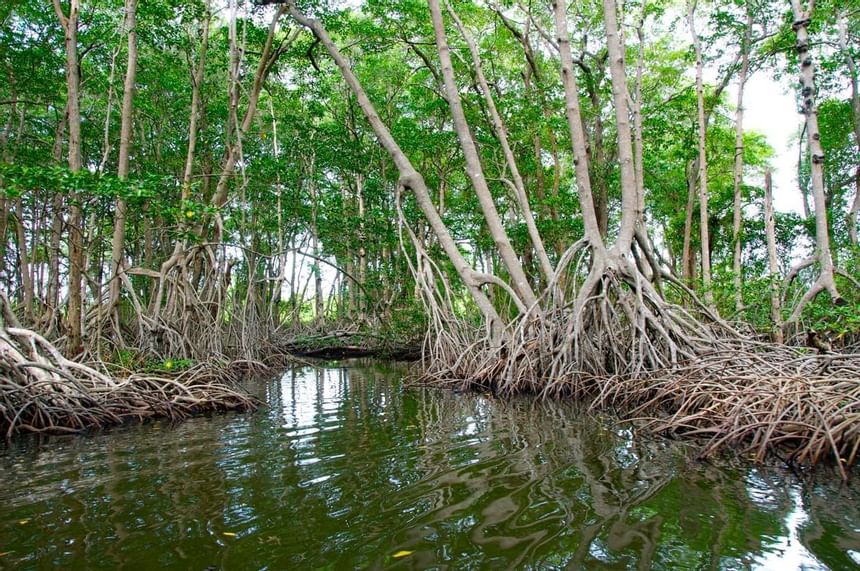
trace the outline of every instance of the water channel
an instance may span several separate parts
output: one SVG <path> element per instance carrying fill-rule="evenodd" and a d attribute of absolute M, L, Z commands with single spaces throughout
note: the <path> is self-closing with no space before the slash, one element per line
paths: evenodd
<path fill-rule="evenodd" d="M 178 425 L 157 421 L 85 436 L 16 439 L 0 449 L 0 569 L 319 569 L 387 568 L 406 569 L 860 569 L 860 484 L 841 484 L 832 473 L 801 481 L 785 469 L 693 461 L 691 445 L 636 435 L 608 417 L 585 412 L 573 403 L 545 402 L 526 398 L 504 401 L 485 395 L 403 387 L 404 367 L 377 363 L 352 363 L 347 366 L 295 368 L 277 379 L 252 386 L 269 405 L 255 414 L 199 417 Z"/>

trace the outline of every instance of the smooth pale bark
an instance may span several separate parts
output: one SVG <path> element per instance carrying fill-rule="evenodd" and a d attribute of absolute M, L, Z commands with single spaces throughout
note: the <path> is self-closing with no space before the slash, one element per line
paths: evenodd
<path fill-rule="evenodd" d="M 860 166 L 859 164 L 855 172 L 855 195 L 851 206 L 847 215 L 849 238 L 854 246 L 858 245 L 857 221 L 858 213 L 860 210 Z"/>
<path fill-rule="evenodd" d="M 590 150 L 590 176 L 595 189 L 594 196 L 594 207 L 597 218 L 599 229 L 604 240 L 607 239 L 609 210 L 608 205 L 608 186 L 606 178 L 607 171 L 604 138 L 605 129 L 602 117 L 603 105 L 600 95 L 600 85 L 590 67 L 580 60 L 578 65 L 585 75 L 585 87 L 592 105 L 592 111 L 594 118 Z M 606 58 L 597 57 L 598 66 L 597 74 L 602 77 Z"/>
<path fill-rule="evenodd" d="M 480 89 L 484 97 L 494 130 L 500 143 L 509 170 L 512 178 L 516 196 L 534 249 L 538 258 L 540 267 L 547 283 L 551 283 L 555 273 L 538 230 L 532 213 L 524 183 L 508 140 L 507 131 L 504 121 L 498 111 L 495 102 L 484 74 L 481 59 L 476 44 L 451 6 L 450 2 L 446 2 L 448 10 L 462 36 L 466 42 L 472 57 L 473 65 Z"/>
<path fill-rule="evenodd" d="M 81 124 L 78 65 L 77 34 L 80 5 L 78 0 L 70 0 L 68 16 L 64 14 L 59 0 L 52 0 L 55 10 L 64 32 L 64 43 L 66 58 L 67 113 L 68 117 L 68 168 L 74 174 L 82 169 Z M 71 198 L 69 225 L 69 302 L 67 316 L 67 352 L 72 355 L 78 355 L 82 350 L 82 272 L 84 260 L 83 242 L 82 211 L 76 199 L 77 192 L 73 192 Z"/>
<path fill-rule="evenodd" d="M 602 252 L 606 249 L 601 235 L 595 210 L 588 165 L 588 159 L 579 98 L 579 90 L 573 68 L 573 60 L 570 46 L 566 8 L 564 0 L 554 0 L 552 4 L 560 62 L 561 75 L 565 101 L 565 112 L 571 136 L 575 170 L 580 206 L 582 210 L 585 235 L 592 248 Z"/>
<path fill-rule="evenodd" d="M 108 89 L 103 132 L 102 157 L 98 167 L 98 173 L 103 173 L 110 156 L 112 148 L 110 137 L 110 129 L 113 112 L 114 91 L 114 80 L 116 72 L 116 61 L 122 48 L 122 42 L 119 42 L 111 57 L 110 71 L 108 78 Z"/>
<path fill-rule="evenodd" d="M 234 138 L 228 145 L 222 164 L 221 171 L 211 203 L 217 208 L 223 207 L 227 200 L 229 189 L 229 182 L 235 170 L 235 166 L 240 156 L 241 140 L 248 132 L 253 122 L 263 85 L 279 55 L 284 51 L 284 47 L 273 50 L 273 44 L 274 38 L 280 18 L 287 10 L 286 6 L 279 6 L 269 25 L 267 37 L 255 72 L 253 81 L 248 96 L 248 103 L 242 121 L 234 131 Z M 238 105 L 238 79 L 237 74 L 233 77 L 231 93 L 231 113 L 235 113 Z M 292 43 L 298 32 L 292 34 L 287 44 Z"/>
<path fill-rule="evenodd" d="M 634 167 L 637 186 L 637 196 L 639 213 L 641 217 L 639 223 L 644 228 L 645 204 L 644 163 L 644 150 L 642 116 L 642 89 L 645 49 L 644 27 L 646 16 L 647 0 L 642 0 L 641 12 L 636 27 L 639 51 L 637 58 L 632 114 L 634 138 Z"/>
<path fill-rule="evenodd" d="M 43 316 L 42 330 L 49 336 L 55 335 L 58 326 L 60 282 L 60 247 L 64 222 L 63 215 L 64 198 L 62 193 L 55 193 L 52 199 L 52 216 L 48 252 L 48 282 L 45 300 L 46 310 Z M 63 157 L 63 142 L 66 129 L 67 115 L 65 108 L 60 116 L 55 130 L 52 154 L 53 162 L 58 165 L 62 163 Z"/>
<path fill-rule="evenodd" d="M 784 339 L 782 326 L 779 270 L 776 243 L 771 172 L 768 168 L 765 173 L 765 223 L 771 296 L 771 316 L 774 327 L 774 340 L 778 343 L 782 343 Z"/>
<path fill-rule="evenodd" d="M 702 277 L 704 292 L 704 301 L 711 308 L 714 304 L 711 280 L 708 195 L 708 183 L 706 147 L 706 136 L 707 124 L 705 112 L 703 78 L 703 64 L 701 44 L 695 25 L 695 18 L 696 0 L 688 0 L 687 7 L 687 15 L 688 23 L 693 42 L 696 61 L 696 87 L 698 130 L 698 142 L 699 160 L 698 158 L 700 221 L 700 245 Z"/>
<path fill-rule="evenodd" d="M 631 131 L 627 101 L 628 92 L 624 59 L 624 47 L 619 31 L 616 5 L 615 0 L 603 0 L 604 18 L 607 38 L 608 60 L 612 82 L 612 91 L 616 120 L 617 140 L 622 196 L 622 213 L 618 238 L 613 247 L 618 253 L 625 254 L 630 251 L 636 225 L 640 219 L 637 185 L 635 174 Z"/>
<path fill-rule="evenodd" d="M 800 64 L 801 109 L 805 117 L 807 144 L 810 155 L 811 184 L 815 210 L 816 234 L 816 256 L 819 263 L 819 277 L 799 302 L 788 321 L 793 323 L 800 317 L 803 307 L 821 291 L 826 290 L 837 305 L 845 302 L 837 290 L 834 276 L 834 266 L 831 255 L 824 183 L 824 153 L 821 143 L 817 115 L 818 111 L 815 99 L 815 68 L 809 48 L 809 36 L 808 27 L 815 1 L 810 2 L 810 10 L 805 10 L 801 7 L 800 0 L 791 0 L 794 17 L 793 27 L 796 35 L 796 50 Z"/>
<path fill-rule="evenodd" d="M 5 163 L 11 163 L 11 156 L 9 142 L 9 138 L 14 124 L 14 120 L 17 115 L 17 105 L 18 99 L 16 78 L 12 65 L 7 62 L 6 70 L 9 83 L 10 95 L 10 105 L 9 112 L 4 127 L 0 133 L 0 152 Z M 0 193 L 0 276 L 6 275 L 5 258 L 7 243 L 6 235 L 8 227 L 9 211 L 9 202 L 4 193 Z M 1 176 L 0 178 L 0 186 L 3 182 Z"/>
<path fill-rule="evenodd" d="M 548 104 L 540 69 L 537 64 L 529 38 L 529 28 L 530 20 L 526 21 L 525 30 L 521 33 L 500 9 L 494 10 L 504 25 L 521 45 L 525 56 L 526 64 L 523 76 L 526 90 L 536 94 L 541 106 L 545 120 L 550 121 L 553 113 Z M 539 200 L 544 206 L 544 212 L 548 213 L 551 219 L 556 223 L 560 219 L 555 199 L 549 205 L 545 205 L 546 192 L 546 184 L 543 168 L 543 157 L 542 128 L 538 125 L 533 135 L 533 144 L 536 168 L 535 181 L 535 191 Z M 546 134 L 549 144 L 549 149 L 553 162 L 553 178 L 550 194 L 554 199 L 558 197 L 561 179 L 561 167 L 557 141 L 553 129 L 547 129 Z M 558 240 L 552 245 L 560 257 L 566 248 L 562 240 Z"/>
<path fill-rule="evenodd" d="M 463 256 L 435 208 L 429 191 L 423 178 L 403 152 L 378 114 L 352 70 L 350 66 L 319 21 L 305 16 L 291 0 L 287 5 L 291 16 L 300 24 L 309 29 L 325 48 L 335 62 L 377 137 L 381 146 L 386 150 L 397 167 L 399 175 L 399 185 L 412 191 L 419 207 L 432 228 L 433 232 L 461 279 L 469 290 L 472 297 L 497 339 L 501 335 L 503 323 L 491 302 L 481 289 L 475 273 Z"/>
<path fill-rule="evenodd" d="M 196 66 L 191 63 L 192 89 L 191 107 L 189 113 L 188 142 L 181 191 L 181 200 L 183 204 L 191 198 L 191 181 L 194 169 L 194 163 L 198 131 L 198 121 L 201 103 L 200 89 L 204 78 L 206 57 L 209 39 L 209 30 L 211 18 L 210 1 L 206 0 L 206 11 L 201 28 L 200 49 Z M 182 261 L 185 244 L 185 240 L 176 240 L 172 255 L 161 265 L 156 294 L 152 299 L 152 310 L 156 318 L 160 315 L 167 273 L 175 266 Z"/>
<path fill-rule="evenodd" d="M 184 169 L 181 195 L 183 202 L 190 199 L 190 188 L 198 131 L 197 125 L 200 106 L 200 95 L 205 69 L 205 64 L 209 39 L 209 28 L 211 19 L 210 2 L 206 0 L 206 10 L 201 29 L 201 42 L 197 65 L 192 67 L 192 93 L 188 132 L 189 138 Z"/>
<path fill-rule="evenodd" d="M 801 195 L 804 219 L 808 219 L 812 216 L 809 203 L 808 190 L 805 183 L 803 171 L 804 161 L 804 139 L 807 126 L 805 121 L 803 127 L 800 137 L 798 139 L 797 149 L 798 151 L 796 165 L 796 177 Z"/>
<path fill-rule="evenodd" d="M 752 12 L 747 4 L 746 15 L 747 15 L 742 48 L 742 56 L 738 87 L 735 122 L 735 152 L 734 175 L 733 218 L 733 241 L 734 249 L 733 264 L 735 299 L 735 308 L 739 313 L 743 308 L 742 275 L 742 212 L 743 158 L 744 145 L 743 140 L 744 91 L 747 80 L 749 65 L 749 55 L 752 27 Z"/>
<path fill-rule="evenodd" d="M 856 143 L 858 147 L 858 156 L 860 156 L 860 92 L 858 92 L 858 73 L 855 61 L 849 47 L 846 13 L 841 13 L 837 20 L 840 50 L 845 58 L 848 69 L 851 88 L 851 99 L 853 119 L 853 129 Z M 856 187 L 854 199 L 846 218 L 851 242 L 854 246 L 858 246 L 857 218 L 860 207 L 860 165 L 858 165 L 855 174 L 855 183 Z"/>
<path fill-rule="evenodd" d="M 530 308 L 537 306 L 537 298 L 531 287 L 516 253 L 511 244 L 497 210 L 483 172 L 479 155 L 463 110 L 458 87 L 456 83 L 439 0 L 428 0 L 434 32 L 449 108 L 466 164 L 466 172 L 474 189 L 486 223 L 497 250 L 511 278 L 513 288 L 523 304 Z"/>
<path fill-rule="evenodd" d="M 129 173 L 129 158 L 133 128 L 133 103 L 138 54 L 137 43 L 136 16 L 137 0 L 126 0 L 126 14 L 125 23 L 128 47 L 127 66 L 124 82 L 119 151 L 117 172 L 119 180 L 126 180 Z M 113 310 L 119 299 L 122 285 L 119 275 L 123 270 L 123 256 L 127 210 L 126 201 L 122 198 L 117 198 L 115 206 L 111 259 L 112 274 L 109 290 L 109 301 L 108 306 Z"/>

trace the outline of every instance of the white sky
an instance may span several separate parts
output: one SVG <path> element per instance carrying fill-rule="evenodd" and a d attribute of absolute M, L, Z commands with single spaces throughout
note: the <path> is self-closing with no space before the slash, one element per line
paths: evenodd
<path fill-rule="evenodd" d="M 801 125 L 801 115 L 797 112 L 794 94 L 785 92 L 785 87 L 761 72 L 752 76 L 747 83 L 744 95 L 744 128 L 748 131 L 755 131 L 765 135 L 775 154 L 772 160 L 773 176 L 774 208 L 779 211 L 790 211 L 802 213 L 802 198 L 797 184 L 796 169 L 797 146 L 796 136 Z M 735 102 L 737 94 L 737 81 L 728 87 L 729 101 Z"/>

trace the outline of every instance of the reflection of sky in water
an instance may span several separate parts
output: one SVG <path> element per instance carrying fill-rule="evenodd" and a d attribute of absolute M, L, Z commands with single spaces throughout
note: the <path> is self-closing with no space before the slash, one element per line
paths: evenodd
<path fill-rule="evenodd" d="M 783 520 L 788 535 L 777 538 L 771 545 L 764 546 L 770 552 L 758 558 L 753 568 L 763 570 L 794 570 L 815 571 L 822 570 L 826 571 L 828 567 L 818 560 L 803 544 L 800 539 L 799 530 L 810 519 L 804 508 L 801 495 L 802 491 L 799 485 L 791 484 L 788 493 L 792 507 Z"/>
<path fill-rule="evenodd" d="M 849 569 L 860 565 L 860 498 L 856 486 L 801 486 L 784 470 L 697 463 L 690 452 L 696 447 L 658 438 L 641 438 L 608 415 L 590 415 L 572 403 L 402 388 L 398 369 L 389 377 L 376 368 L 298 369 L 259 387 L 271 406 L 254 415 L 218 415 L 196 418 L 172 428 L 155 422 L 81 439 L 57 440 L 16 453 L 0 448 L 0 551 L 30 554 L 0 559 L 0 568 L 137 568 L 155 552 L 168 568 L 403 568 L 494 569 L 498 568 L 729 569 Z M 89 545 L 79 554 L 62 550 L 64 545 Z M 401 550 L 411 554 L 395 561 L 391 555 Z M 30 530 L 16 522 L 27 520 L 36 523 Z"/>

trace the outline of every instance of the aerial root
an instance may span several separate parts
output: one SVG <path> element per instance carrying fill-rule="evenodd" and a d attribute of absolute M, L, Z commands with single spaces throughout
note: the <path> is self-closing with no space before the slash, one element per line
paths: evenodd
<path fill-rule="evenodd" d="M 178 420 L 199 412 L 254 409 L 260 403 L 236 384 L 241 376 L 260 372 L 263 365 L 255 362 L 213 363 L 195 366 L 174 376 L 133 374 L 123 379 L 115 379 L 97 369 L 65 358 L 48 340 L 31 330 L 10 326 L 7 318 L 5 326 L 0 327 L 0 431 L 6 438 L 17 432 L 40 432 L 53 433 L 74 432 L 124 423 L 128 421 L 159 417 Z"/>
<path fill-rule="evenodd" d="M 810 353 L 809 349 L 756 342 L 737 333 L 723 323 L 707 320 L 679 306 L 665 302 L 636 277 L 611 269 L 584 281 L 573 302 L 538 316 L 524 316 L 509 328 L 508 335 L 499 343 L 477 333 L 469 343 L 461 336 L 437 336 L 426 352 L 421 382 L 463 390 L 489 391 L 503 395 L 527 393 L 550 397 L 565 397 L 590 402 L 593 408 L 612 409 L 645 430 L 703 440 L 702 457 L 733 448 L 761 462 L 773 451 L 792 463 L 811 464 L 834 460 L 844 478 L 860 456 L 860 355 Z"/>

